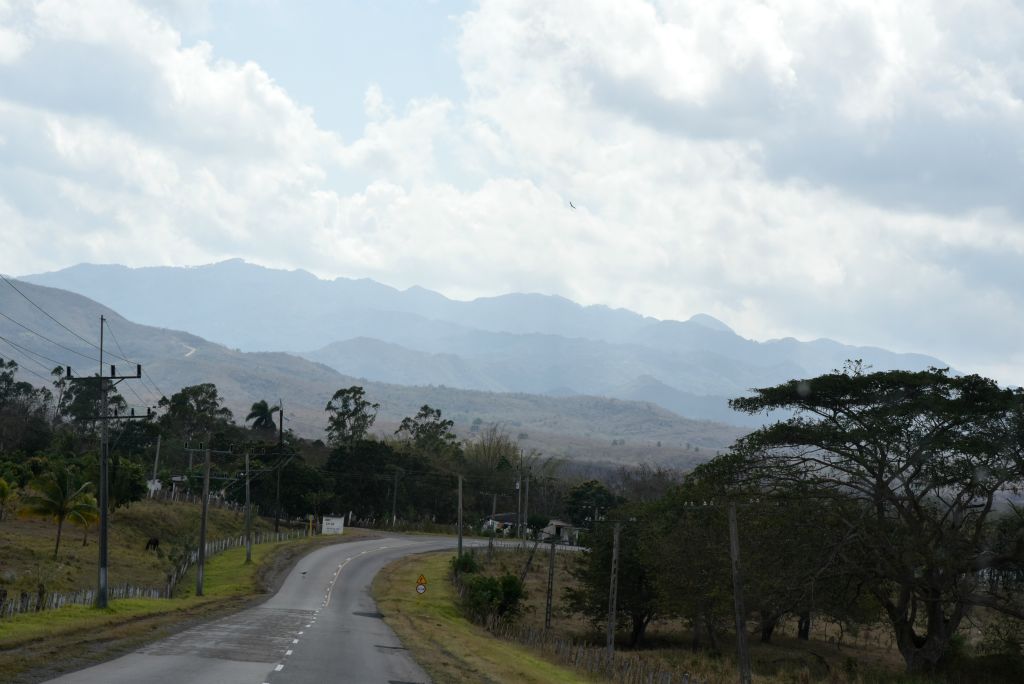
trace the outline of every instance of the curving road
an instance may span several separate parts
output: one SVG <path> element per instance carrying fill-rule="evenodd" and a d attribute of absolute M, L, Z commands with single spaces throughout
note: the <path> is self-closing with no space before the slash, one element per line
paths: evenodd
<path fill-rule="evenodd" d="M 300 560 L 274 596 L 261 605 L 176 634 L 123 657 L 51 680 L 63 684 L 264 684 L 320 684 L 324 682 L 402 684 L 430 682 L 429 678 L 408 654 L 390 628 L 382 621 L 369 591 L 373 577 L 387 563 L 410 554 L 455 547 L 454 538 L 394 536 L 322 547 Z"/>

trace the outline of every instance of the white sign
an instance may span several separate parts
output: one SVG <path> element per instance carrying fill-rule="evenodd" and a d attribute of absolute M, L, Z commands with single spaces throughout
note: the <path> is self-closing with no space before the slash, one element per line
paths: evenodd
<path fill-rule="evenodd" d="M 344 525 L 345 521 L 344 517 L 332 517 L 324 516 L 322 519 L 322 534 L 342 534 L 344 530 Z"/>

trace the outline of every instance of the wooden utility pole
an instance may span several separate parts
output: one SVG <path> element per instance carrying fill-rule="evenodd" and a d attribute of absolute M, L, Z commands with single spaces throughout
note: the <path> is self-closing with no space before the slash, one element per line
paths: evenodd
<path fill-rule="evenodd" d="M 463 553 L 463 476 L 458 474 L 458 556 L 460 560 Z"/>
<path fill-rule="evenodd" d="M 397 494 L 398 472 L 397 467 L 394 472 L 393 482 L 392 503 L 392 528 L 397 524 Z"/>
<path fill-rule="evenodd" d="M 162 435 L 158 434 L 158 437 L 156 446 L 154 463 L 152 480 L 155 482 L 157 479 L 158 467 L 161 444 Z"/>
<path fill-rule="evenodd" d="M 735 620 L 737 644 L 737 652 L 740 674 L 740 684 L 751 684 L 752 679 L 750 657 L 746 629 L 746 614 L 744 606 L 740 562 L 740 555 L 736 507 L 735 503 L 731 503 L 728 510 L 728 520 L 729 524 L 731 565 L 734 596 Z"/>
<path fill-rule="evenodd" d="M 278 446 L 278 463 L 276 477 L 275 510 L 275 520 L 274 527 L 275 533 L 279 533 L 280 513 L 281 508 L 280 499 L 280 494 L 281 472 L 284 463 L 283 444 L 283 426 L 284 420 L 283 401 L 279 398 L 279 423 Z"/>
<path fill-rule="evenodd" d="M 199 544 L 196 580 L 196 596 L 203 596 L 204 569 L 205 565 L 208 508 L 209 506 L 209 490 L 211 459 L 209 445 L 205 450 L 203 487 Z"/>
<path fill-rule="evenodd" d="M 524 496 L 523 515 L 524 537 L 525 538 L 529 528 L 529 521 L 528 517 L 529 505 L 529 493 L 530 477 L 531 473 L 529 468 L 527 468 L 526 473 L 525 489 Z"/>
<path fill-rule="evenodd" d="M 488 559 L 493 558 L 494 542 L 494 538 L 496 534 L 496 503 L 497 493 L 492 493 L 492 514 L 491 519 L 492 523 L 488 540 Z"/>
<path fill-rule="evenodd" d="M 550 548 L 548 575 L 546 594 L 545 623 L 545 629 L 550 629 L 552 617 L 553 599 L 553 590 L 556 554 L 555 540 L 552 536 Z"/>
<path fill-rule="evenodd" d="M 606 650 L 609 661 L 613 658 L 615 647 L 616 619 L 617 611 L 616 603 L 617 599 L 617 581 L 619 561 L 619 546 L 621 526 L 621 522 L 615 522 L 613 529 L 613 540 L 611 572 L 609 591 L 609 601 Z"/>
<path fill-rule="evenodd" d="M 246 449 L 245 458 L 245 535 L 246 557 L 245 563 L 248 564 L 252 562 L 252 540 L 251 527 L 252 521 L 250 497 L 250 452 Z"/>

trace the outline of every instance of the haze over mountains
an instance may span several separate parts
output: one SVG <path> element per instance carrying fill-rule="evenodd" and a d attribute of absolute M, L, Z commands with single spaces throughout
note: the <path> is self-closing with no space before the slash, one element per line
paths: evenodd
<path fill-rule="evenodd" d="M 289 427 L 305 437 L 322 437 L 325 420 L 324 407 L 335 390 L 355 384 L 364 385 L 370 399 L 382 404 L 376 428 L 380 434 L 389 434 L 405 416 L 413 415 L 425 403 L 440 409 L 455 422 L 456 433 L 467 438 L 481 425 L 499 423 L 527 449 L 535 448 L 547 455 L 594 462 L 636 463 L 645 461 L 684 466 L 704 459 L 733 442 L 743 432 L 736 427 L 686 419 L 654 404 L 597 397 L 557 397 L 523 394 L 502 394 L 435 386 L 411 387 L 356 379 L 321 364 L 283 352 L 242 352 L 180 330 L 136 324 L 108 307 L 74 292 L 14 281 L 23 294 L 0 282 L 0 358 L 16 359 L 22 369 L 21 378 L 37 385 L 48 384 L 53 366 L 71 366 L 76 376 L 90 376 L 98 371 L 99 316 L 107 316 L 106 364 L 117 364 L 120 372 L 132 367 L 124 359 L 142 363 L 146 372 L 144 381 L 127 380 L 118 387 L 130 405 L 141 409 L 187 385 L 213 381 L 239 422 L 255 400 L 283 398 Z M 262 316 L 259 320 L 272 324 L 272 316 Z"/>
<path fill-rule="evenodd" d="M 401 385 L 429 385 L 494 392 L 525 393 L 558 397 L 589 395 L 651 402 L 687 417 L 748 425 L 762 422 L 763 418 L 742 416 L 728 409 L 726 401 L 753 388 L 826 372 L 855 357 L 879 370 L 900 368 L 913 370 L 945 365 L 940 360 L 920 354 L 900 354 L 873 347 L 854 347 L 825 339 L 803 342 L 791 338 L 761 342 L 742 338 L 720 321 L 702 314 L 685 321 L 659 320 L 622 309 L 579 305 L 558 296 L 518 293 L 459 302 L 417 286 L 403 291 L 369 280 L 322 280 L 307 272 L 269 269 L 237 260 L 203 266 L 130 268 L 114 265 L 80 265 L 54 272 L 23 277 L 25 281 L 74 291 L 106 304 L 136 322 L 188 331 L 242 351 L 287 351 L 326 365 L 345 375 Z"/>

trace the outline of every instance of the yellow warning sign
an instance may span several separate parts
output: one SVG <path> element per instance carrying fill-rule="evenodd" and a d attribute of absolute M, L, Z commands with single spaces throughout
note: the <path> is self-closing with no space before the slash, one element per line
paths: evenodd
<path fill-rule="evenodd" d="M 424 575 L 421 574 L 417 580 L 416 584 L 421 584 L 426 585 L 427 581 Z"/>

